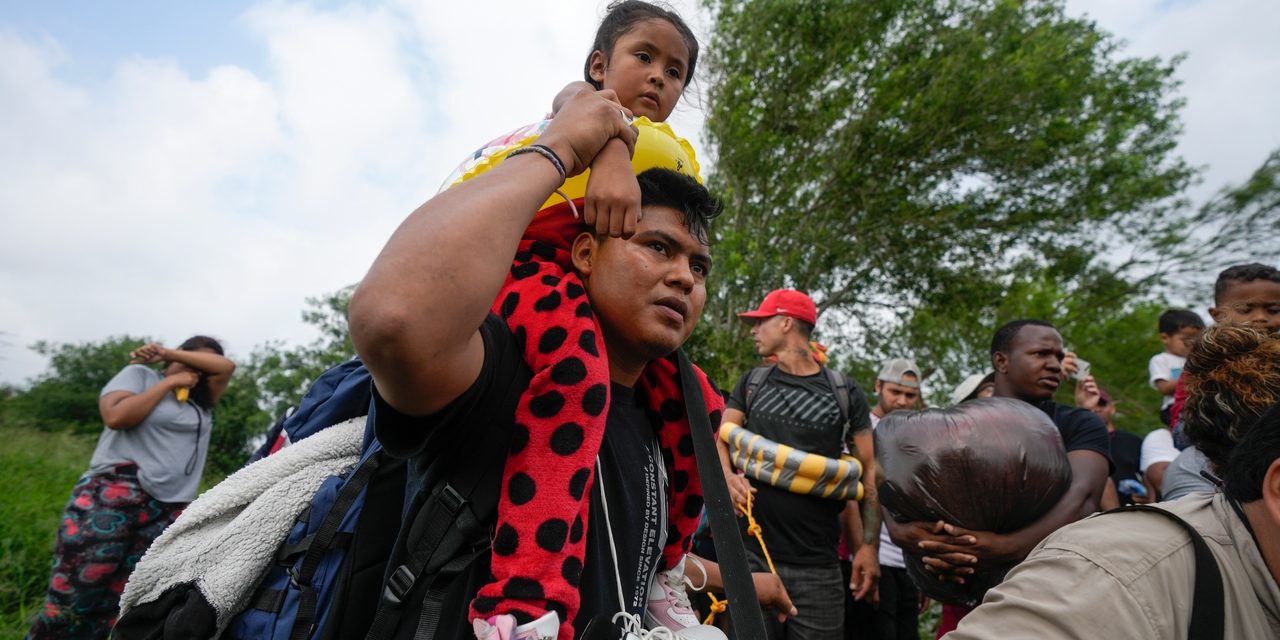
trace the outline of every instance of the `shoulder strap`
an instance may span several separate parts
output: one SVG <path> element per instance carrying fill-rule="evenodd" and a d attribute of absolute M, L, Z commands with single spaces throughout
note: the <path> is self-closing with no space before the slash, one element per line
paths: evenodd
<path fill-rule="evenodd" d="M 842 420 L 842 442 L 846 439 L 850 426 L 849 405 L 849 391 L 850 387 L 848 377 L 841 372 L 825 366 L 823 368 L 838 403 Z"/>
<path fill-rule="evenodd" d="M 317 616 L 317 594 L 311 582 L 325 555 L 340 537 L 339 528 L 347 513 L 384 461 L 385 451 L 378 449 L 362 462 L 339 492 L 330 510 L 309 542 L 301 563 L 297 570 L 290 569 L 291 582 L 300 589 L 297 615 L 290 636 L 290 640 L 305 640 L 312 634 Z"/>
<path fill-rule="evenodd" d="M 464 571 L 477 556 L 489 549 L 488 533 L 484 526 L 485 514 L 495 508 L 499 497 L 486 480 L 502 471 L 488 462 L 501 458 L 510 445 L 511 430 L 492 427 L 481 430 L 457 456 L 439 456 L 423 476 L 433 479 L 434 485 L 411 518 L 402 523 L 397 546 L 404 549 L 405 555 L 401 564 L 393 569 L 386 581 L 371 625 L 365 637 L 369 640 L 381 640 L 391 637 L 398 628 L 409 600 L 420 597 L 422 606 L 413 638 L 424 640 L 432 639 L 442 615 L 445 592 L 452 580 Z"/>
<path fill-rule="evenodd" d="M 757 391 L 760 386 L 771 373 L 776 365 L 768 365 L 754 368 L 748 374 L 747 379 L 745 403 L 745 413 L 749 415 Z"/>
<path fill-rule="evenodd" d="M 710 423 L 700 385 L 693 367 L 683 350 L 677 350 L 677 361 L 687 417 L 689 421 L 697 466 L 704 496 L 704 505 L 713 534 L 713 540 L 729 600 L 738 603 L 754 603 L 758 600 L 747 562 L 745 547 L 738 531 L 738 524 L 715 447 L 714 432 Z M 729 607 L 732 625 L 739 640 L 764 640 L 766 636 L 761 608 L 753 605 Z"/>
<path fill-rule="evenodd" d="M 1223 637 L 1225 616 L 1223 584 L 1219 565 L 1198 531 L 1189 523 L 1179 516 L 1169 511 L 1146 505 L 1132 505 L 1111 510 L 1105 513 L 1114 513 L 1130 511 L 1152 512 L 1160 514 L 1177 523 L 1189 534 L 1193 548 L 1195 560 L 1195 580 L 1191 616 L 1188 632 L 1188 640 L 1204 640 Z"/>

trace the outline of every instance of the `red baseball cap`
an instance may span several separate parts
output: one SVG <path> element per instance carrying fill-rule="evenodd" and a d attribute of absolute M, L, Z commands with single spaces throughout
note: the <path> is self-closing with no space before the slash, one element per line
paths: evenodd
<path fill-rule="evenodd" d="M 800 291 L 789 289 L 776 289 L 765 296 L 758 309 L 737 314 L 746 321 L 768 318 L 778 315 L 784 315 L 798 319 L 812 325 L 816 325 L 817 313 L 816 305 L 808 295 Z"/>

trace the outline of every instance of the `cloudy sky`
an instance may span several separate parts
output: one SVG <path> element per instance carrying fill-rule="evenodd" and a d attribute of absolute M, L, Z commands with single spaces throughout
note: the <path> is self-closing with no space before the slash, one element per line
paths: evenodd
<path fill-rule="evenodd" d="M 157 2 L 109 3 L 67 0 L 0 4 L 0 372 L 0 383 L 21 383 L 42 371 L 46 363 L 27 347 L 36 341 L 81 342 L 123 333 L 149 334 L 173 344 L 196 332 L 215 335 L 240 357 L 268 339 L 295 344 L 314 337 L 298 316 L 305 300 L 358 281 L 400 219 L 432 194 L 461 157 L 496 134 L 540 117 L 562 84 L 577 77 L 606 0 L 563 2 Z M 1069 14 L 1086 14 L 1127 42 L 1126 55 L 1189 55 L 1179 71 L 1187 101 L 1182 155 L 1207 171 L 1196 198 L 1243 177 L 1280 144 L 1280 39 L 1280 3 L 1248 1 L 1081 0 L 1068 2 Z M 702 151 L 697 100 L 687 100 L 670 122 Z M 704 37 L 708 21 L 693 2 L 673 2 Z"/>

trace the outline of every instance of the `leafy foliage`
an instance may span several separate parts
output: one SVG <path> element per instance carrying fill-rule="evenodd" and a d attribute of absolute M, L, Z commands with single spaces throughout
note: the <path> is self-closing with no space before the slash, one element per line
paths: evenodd
<path fill-rule="evenodd" d="M 997 325 L 1019 317 L 1040 317 L 1060 325 L 1068 343 L 1094 364 L 1101 381 L 1132 397 L 1134 423 L 1150 418 L 1158 401 L 1138 380 L 1148 357 L 1159 351 L 1154 324 L 1171 280 L 1185 284 L 1217 262 L 1259 250 L 1249 239 L 1276 236 L 1280 157 L 1274 156 L 1244 185 L 1228 190 L 1198 211 L 1189 211 L 1182 196 L 1196 172 L 1174 154 L 1181 103 L 1173 74 L 1179 59 L 1123 58 L 1118 41 L 1088 20 L 1067 17 L 1059 0 L 946 0 L 861 3 L 850 0 L 709 2 L 715 13 L 707 129 L 717 159 L 709 183 L 726 199 L 726 213 L 717 225 L 717 263 L 706 312 L 691 348 L 717 381 L 729 385 L 756 360 L 737 312 L 751 308 L 771 289 L 788 285 L 812 293 L 822 313 L 819 337 L 832 345 L 837 364 L 865 382 L 872 380 L 876 361 L 910 353 L 927 369 L 933 403 L 969 373 L 990 368 L 988 344 Z"/>
<path fill-rule="evenodd" d="M 152 340 L 148 338 L 124 335 L 109 337 L 99 343 L 55 344 L 42 341 L 32 346 L 33 350 L 50 359 L 49 370 L 34 380 L 29 390 L 15 394 L 2 405 L 6 423 L 50 430 L 70 429 L 82 432 L 95 432 L 102 427 L 97 401 L 101 389 L 129 360 L 129 352 Z"/>

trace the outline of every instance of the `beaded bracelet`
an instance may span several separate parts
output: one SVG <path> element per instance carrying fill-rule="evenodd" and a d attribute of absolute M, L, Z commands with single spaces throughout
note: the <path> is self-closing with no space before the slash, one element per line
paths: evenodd
<path fill-rule="evenodd" d="M 509 158 L 526 153 L 536 153 L 547 159 L 553 164 L 559 175 L 562 184 L 567 176 L 565 168 L 563 164 L 555 152 L 545 145 L 537 144 L 532 144 L 527 146 L 519 148 L 507 154 L 505 158 Z"/>

